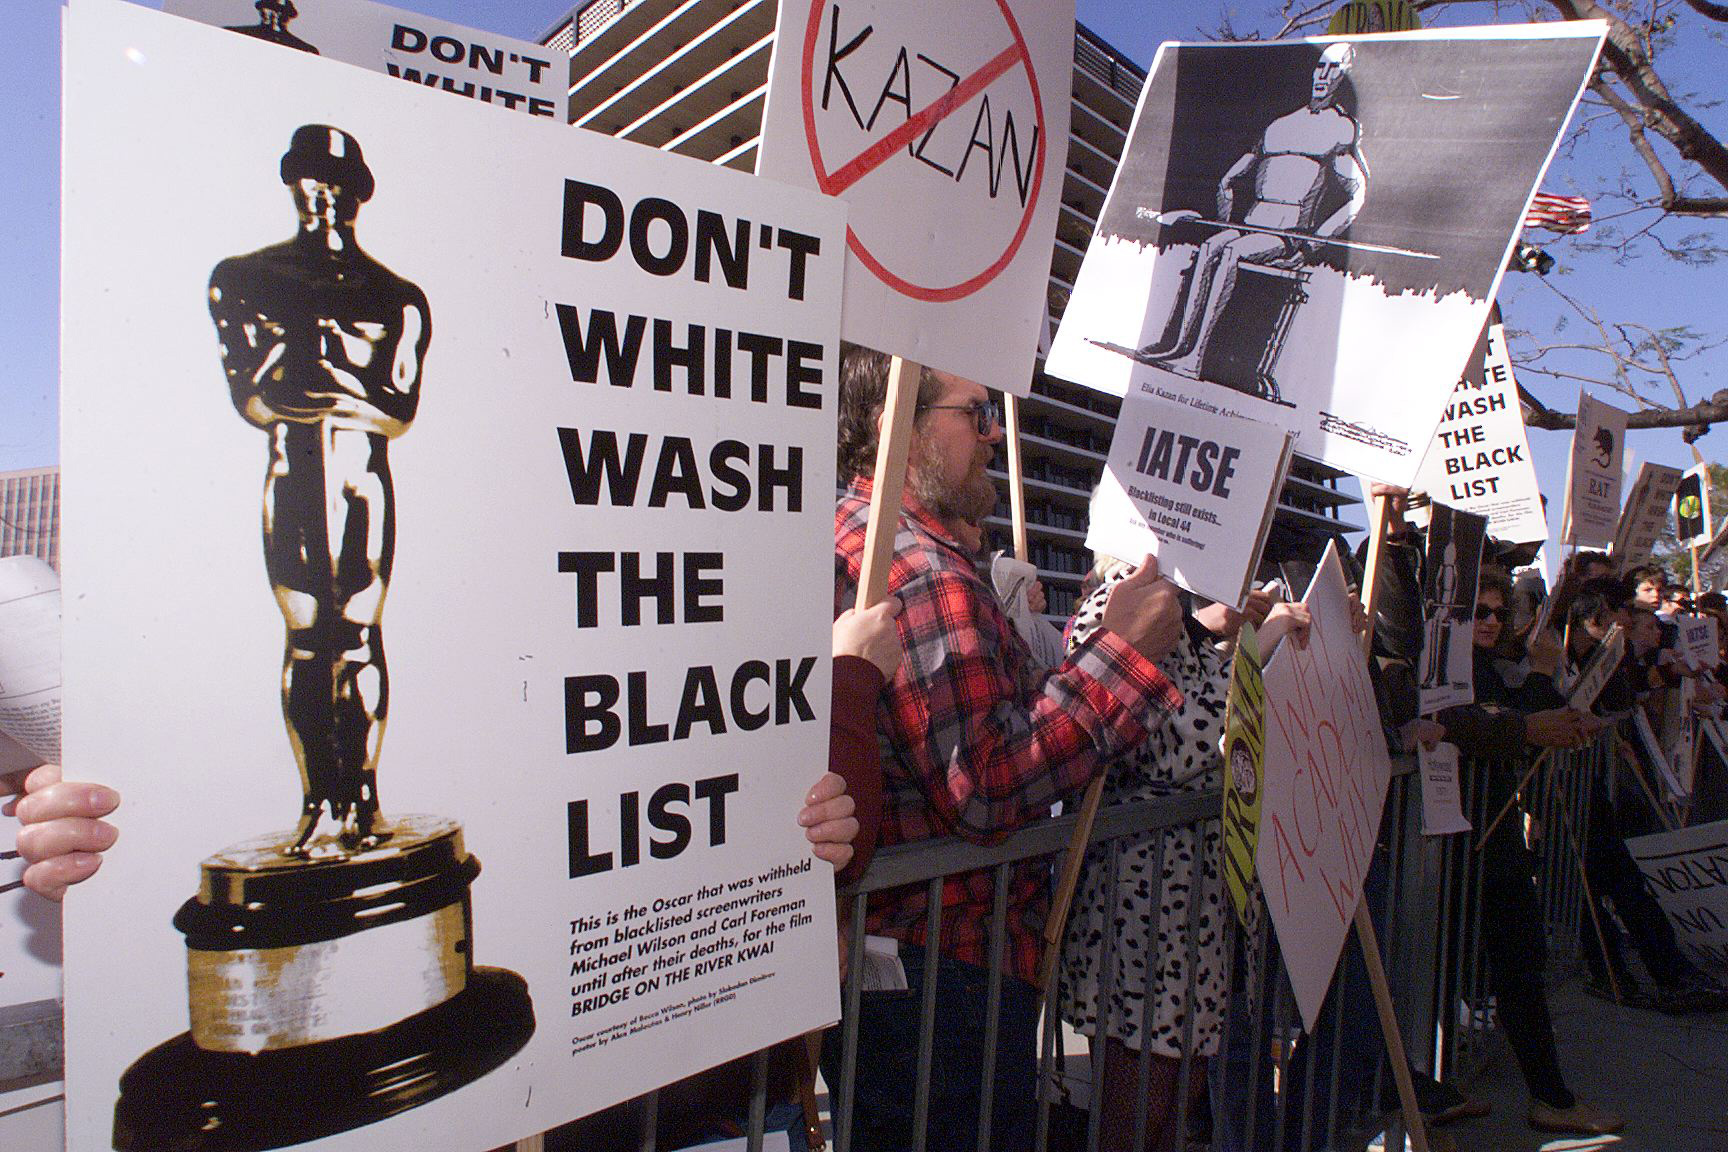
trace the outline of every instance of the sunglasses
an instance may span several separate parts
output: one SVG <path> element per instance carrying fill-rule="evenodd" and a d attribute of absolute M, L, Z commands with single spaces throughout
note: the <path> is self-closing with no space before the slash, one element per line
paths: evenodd
<path fill-rule="evenodd" d="M 933 410 L 951 410 L 969 412 L 974 416 L 978 436 L 987 437 L 1000 426 L 1001 409 L 993 399 L 960 405 L 927 404 L 918 406 L 918 411 Z"/>
<path fill-rule="evenodd" d="M 1509 609 L 1504 607 L 1494 607 L 1483 604 L 1478 604 L 1475 609 L 1474 620 L 1481 621 L 1492 617 L 1503 623 L 1509 620 L 1511 614 Z"/>

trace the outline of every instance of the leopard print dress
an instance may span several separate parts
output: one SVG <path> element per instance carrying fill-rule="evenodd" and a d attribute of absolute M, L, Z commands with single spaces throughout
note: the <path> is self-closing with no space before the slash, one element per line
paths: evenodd
<path fill-rule="evenodd" d="M 1198 1055 L 1217 1051 L 1228 992 L 1227 898 L 1221 872 L 1222 822 L 1213 819 L 1095 845 L 1086 855 L 1064 940 L 1059 997 L 1061 1015 L 1082 1034 L 1096 1036 L 1102 1011 L 1105 1033 L 1132 1048 L 1178 1058 L 1182 1054 L 1191 959 L 1187 934 L 1195 934 L 1193 1047 Z M 1189 627 L 1174 652 L 1159 665 L 1183 695 L 1184 705 L 1140 746 L 1111 765 L 1102 801 L 1107 806 L 1185 791 L 1222 788 L 1224 762 L 1218 746 L 1223 730 L 1231 662 L 1196 627 Z M 1119 566 L 1079 609 L 1069 642 L 1077 645 L 1099 627 L 1109 589 L 1128 572 Z M 1106 964 L 1105 936 L 1114 937 Z"/>

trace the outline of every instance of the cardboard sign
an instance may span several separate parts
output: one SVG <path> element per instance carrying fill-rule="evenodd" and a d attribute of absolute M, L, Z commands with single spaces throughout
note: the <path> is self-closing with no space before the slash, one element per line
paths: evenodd
<path fill-rule="evenodd" d="M 831 640 L 831 514 L 844 208 L 830 199 L 588 132 L 549 134 L 538 122 L 114 0 L 79 0 L 68 9 L 63 368 L 66 756 L 126 796 L 126 835 L 66 914 L 69 1145 L 163 1147 L 189 1123 L 334 1151 L 497 1147 L 837 1018 L 831 868 L 813 859 L 795 816 L 826 760 Z"/>
<path fill-rule="evenodd" d="M 1615 623 L 1593 651 L 1567 693 L 1568 707 L 1583 712 L 1589 711 L 1624 658 L 1626 637 L 1622 626 Z"/>
<path fill-rule="evenodd" d="M 1685 472 L 1676 490 L 1674 506 L 1678 546 L 1685 548 L 1702 547 L 1710 543 L 1713 533 L 1711 521 L 1709 464 L 1701 462 Z"/>
<path fill-rule="evenodd" d="M 1626 845 L 1672 924 L 1680 947 L 1693 962 L 1720 980 L 1728 977 L 1728 820 L 1678 830 L 1626 839 Z"/>
<path fill-rule="evenodd" d="M 1417 474 L 1413 489 L 1428 493 L 1433 501 L 1488 518 L 1488 535 L 1511 544 L 1548 539 L 1548 530 L 1502 324 L 1488 326 L 1480 359 L 1457 384 Z"/>
<path fill-rule="evenodd" d="M 1419 686 L 1420 712 L 1425 715 L 1473 701 L 1473 629 L 1478 580 L 1486 533 L 1486 518 L 1436 503 L 1430 507 L 1423 583 L 1425 634 Z"/>
<path fill-rule="evenodd" d="M 1264 775 L 1265 733 L 1265 701 L 1257 636 L 1252 624 L 1243 623 L 1237 639 L 1225 720 L 1225 790 L 1223 804 L 1223 873 L 1237 919 L 1245 926 L 1252 922 L 1252 906 L 1255 900 L 1255 860 L 1258 849 Z"/>
<path fill-rule="evenodd" d="M 433 90 L 448 92 L 511 111 L 564 123 L 568 98 L 568 58 L 546 46 L 458 25 L 419 13 L 361 0 L 265 0 L 166 0 L 162 8 L 169 13 L 227 29 L 264 42 L 341 61 Z"/>
<path fill-rule="evenodd" d="M 1353 918 L 1371 860 L 1391 774 L 1390 759 L 1361 643 L 1352 629 L 1350 599 L 1336 542 L 1330 544 L 1303 601 L 1310 610 L 1312 625 L 1306 650 L 1283 644 L 1264 672 L 1267 725 L 1264 788 L 1256 866 L 1305 1028 L 1313 1030 Z"/>
<path fill-rule="evenodd" d="M 1561 543 L 1587 547 L 1604 547 L 1610 545 L 1620 519 L 1623 458 L 1627 413 L 1592 397 L 1581 389 L 1569 465 L 1565 538 Z"/>
<path fill-rule="evenodd" d="M 1721 661 L 1716 618 L 1710 615 L 1700 614 L 1696 615 L 1679 615 L 1674 619 L 1678 629 L 1678 652 L 1692 669 L 1712 669 Z"/>
<path fill-rule="evenodd" d="M 1666 530 L 1667 515 L 1682 477 L 1680 470 L 1646 461 L 1641 467 L 1620 519 L 1610 551 L 1623 571 L 1649 562 L 1656 542 Z"/>
<path fill-rule="evenodd" d="M 1067 151 L 1074 41 L 1073 0 L 961 0 L 935 5 L 906 0 L 784 0 L 779 9 L 757 170 L 760 175 L 841 198 L 850 206 L 842 331 L 846 339 L 1023 396 L 1028 395 L 1036 349 L 1045 323 L 1049 265 Z"/>
<path fill-rule="evenodd" d="M 1047 372 L 1119 396 L 1141 378 L 1214 407 L 1276 424 L 1298 434 L 1297 452 L 1354 473 L 1408 488 L 1477 343 L 1531 196 L 1593 65 L 1604 25 L 1571 22 L 1262 43 L 1164 44 L 1158 51 L 1110 191 L 1052 348 Z"/>
<path fill-rule="evenodd" d="M 1424 836 L 1447 835 L 1471 830 L 1472 825 L 1462 812 L 1458 748 L 1442 741 L 1432 749 L 1419 745 L 1417 750 L 1422 802 L 1421 831 Z"/>
<path fill-rule="evenodd" d="M 1155 554 L 1161 571 L 1188 591 L 1238 607 L 1246 597 L 1271 524 L 1290 455 L 1288 434 L 1270 425 L 1198 411 L 1158 398 L 1149 387 L 1135 389 L 1124 401 L 1092 510 L 1086 548 L 1125 560 Z"/>

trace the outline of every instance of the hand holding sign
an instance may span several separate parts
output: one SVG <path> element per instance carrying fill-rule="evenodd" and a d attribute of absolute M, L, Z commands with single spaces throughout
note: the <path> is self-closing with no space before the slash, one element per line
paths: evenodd
<path fill-rule="evenodd" d="M 1176 586 L 1161 577 L 1156 559 L 1148 554 L 1131 575 L 1113 588 L 1106 604 L 1102 623 L 1105 628 L 1118 634 L 1145 658 L 1154 662 L 1161 661 L 1174 649 L 1182 634 L 1182 610 Z"/>

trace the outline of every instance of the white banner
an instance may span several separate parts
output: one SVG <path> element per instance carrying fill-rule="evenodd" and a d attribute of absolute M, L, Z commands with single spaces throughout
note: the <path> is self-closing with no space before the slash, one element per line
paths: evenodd
<path fill-rule="evenodd" d="M 1144 378 L 1192 399 L 1283 426 L 1298 435 L 1297 452 L 1361 475 L 1408 487 L 1482 331 L 1529 199 L 1589 74 L 1605 27 L 1592 21 L 1253 43 L 1162 45 L 1142 95 L 1124 153 L 1055 340 L 1046 371 L 1117 396 Z"/>
<path fill-rule="evenodd" d="M 1489 325 L 1481 362 L 1459 381 L 1448 403 L 1412 488 L 1429 494 L 1434 501 L 1488 518 L 1488 536 L 1514 544 L 1548 539 L 1548 530 L 1502 324 Z"/>
<path fill-rule="evenodd" d="M 1355 913 L 1372 856 L 1391 773 L 1390 759 L 1359 636 L 1352 629 L 1350 599 L 1335 542 L 1328 549 L 1304 599 L 1313 620 L 1307 648 L 1284 643 L 1265 670 L 1266 726 L 1265 775 L 1256 866 L 1305 1028 L 1313 1030 Z"/>
<path fill-rule="evenodd" d="M 1628 413 L 1594 398 L 1581 388 L 1570 459 L 1565 539 L 1561 543 L 1589 547 L 1607 547 L 1612 541 L 1620 519 L 1622 478 L 1621 466 Z"/>
<path fill-rule="evenodd" d="M 497 1147 L 837 1018 L 832 869 L 812 859 L 795 815 L 826 761 L 832 588 L 831 515 L 843 206 L 812 194 L 586 132 L 568 132 L 114 0 L 74 0 L 67 30 L 63 396 L 66 763 L 124 794 L 123 834 L 98 879 L 67 904 L 69 1145 L 162 1147 L 219 1123 L 229 1139 L 359 1150 Z"/>
<path fill-rule="evenodd" d="M 780 4 L 757 170 L 762 176 L 840 197 L 850 206 L 842 331 L 846 339 L 1022 396 L 1028 396 L 1039 338 L 1046 328 L 1050 259 L 1067 157 L 1075 33 L 1073 0 L 854 0 L 843 5 L 821 0 L 785 0 Z"/>
<path fill-rule="evenodd" d="M 1720 980 L 1728 977 L 1728 821 L 1718 821 L 1694 827 L 1626 839 L 1626 845 L 1674 927 L 1678 943 L 1691 960 Z"/>
<path fill-rule="evenodd" d="M 1273 515 L 1289 459 L 1289 435 L 1276 427 L 1244 419 L 1211 415 L 1157 398 L 1149 385 L 1125 396 L 1098 493 L 1093 503 L 1086 548 L 1133 562 L 1148 552 L 1158 557 L 1160 571 L 1191 592 L 1238 607 L 1247 596 Z"/>
<path fill-rule="evenodd" d="M 165 0 L 164 11 L 291 49 L 321 55 L 431 89 L 457 94 L 504 109 L 565 123 L 570 66 L 566 54 L 539 44 L 467 27 L 415 12 L 361 0 Z"/>
<path fill-rule="evenodd" d="M 1651 557 L 1655 542 L 1666 531 L 1667 517 L 1682 476 L 1680 471 L 1665 465 L 1644 462 L 1621 514 L 1611 551 L 1622 571 L 1647 563 Z"/>

